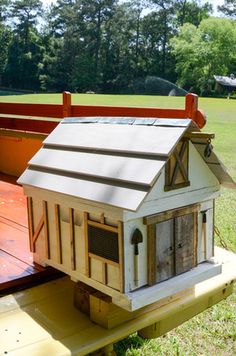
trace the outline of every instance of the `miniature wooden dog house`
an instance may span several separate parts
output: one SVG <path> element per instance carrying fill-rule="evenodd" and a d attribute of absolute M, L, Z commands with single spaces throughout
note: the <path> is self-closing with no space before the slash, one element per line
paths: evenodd
<path fill-rule="evenodd" d="M 190 119 L 112 118 L 92 117 L 94 118 L 68 118 L 62 121 L 44 142 L 43 148 L 32 158 L 27 169 L 19 179 L 28 198 L 28 208 L 30 235 L 30 243 L 36 263 L 52 266 L 70 275 L 73 280 L 83 282 L 112 297 L 112 302 L 123 308 L 132 311 L 140 308 L 192 286 L 199 282 L 221 273 L 221 265 L 214 261 L 214 200 L 219 194 L 220 184 L 235 188 L 235 184 L 213 152 L 209 141 L 214 135 L 202 133 Z"/>

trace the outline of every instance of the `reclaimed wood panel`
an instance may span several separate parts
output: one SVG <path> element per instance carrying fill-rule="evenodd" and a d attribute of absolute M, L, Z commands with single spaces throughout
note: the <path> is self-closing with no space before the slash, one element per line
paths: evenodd
<path fill-rule="evenodd" d="M 156 225 L 156 283 L 169 279 L 175 275 L 175 253 L 174 230 L 174 218 L 160 223 Z"/>
<path fill-rule="evenodd" d="M 194 267 L 194 214 L 189 214 L 182 216 L 175 218 L 175 269 L 177 275 L 188 271 Z"/>

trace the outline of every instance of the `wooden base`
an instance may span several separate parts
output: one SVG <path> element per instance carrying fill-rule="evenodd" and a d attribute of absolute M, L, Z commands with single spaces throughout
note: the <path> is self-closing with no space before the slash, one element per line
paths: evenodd
<path fill-rule="evenodd" d="M 184 311 L 185 312 L 179 311 L 168 317 L 138 331 L 139 336 L 146 339 L 151 339 L 159 337 L 165 334 L 174 328 L 175 328 L 203 311 L 217 303 L 226 298 L 233 293 L 233 284 L 225 286 L 227 287 L 219 291 L 214 296 L 207 299 L 203 298 L 193 305 L 188 306 Z"/>
<path fill-rule="evenodd" d="M 159 313 L 160 317 L 156 323 L 151 323 L 143 328 L 138 329 L 138 332 L 141 337 L 149 339 L 158 337 L 162 335 L 222 300 L 228 297 L 233 291 L 233 278 L 229 283 L 225 283 L 222 288 L 219 288 L 212 294 L 211 288 L 215 288 L 215 281 L 225 279 L 224 275 L 230 275 L 229 271 L 225 272 L 232 260 L 236 264 L 236 256 L 221 249 L 217 249 L 218 258 L 223 262 L 223 273 L 220 275 L 199 284 L 192 288 L 186 289 L 171 296 L 167 297 L 147 306 L 132 312 L 130 312 L 112 303 L 112 298 L 80 282 L 74 287 L 74 305 L 80 310 L 86 313 L 89 317 L 91 321 L 108 330 L 114 329 L 119 326 L 121 327 L 128 323 L 137 323 L 144 318 L 147 314 L 154 313 Z M 166 313 L 163 311 L 170 305 L 170 312 Z M 203 288 L 204 292 L 200 289 Z"/>
<path fill-rule="evenodd" d="M 146 307 L 140 309 L 136 311 L 130 312 L 112 303 L 112 298 L 104 294 L 81 282 L 80 282 L 75 285 L 74 292 L 74 306 L 78 309 L 84 313 L 89 316 L 91 321 L 107 329 L 111 329 L 124 323 L 135 319 L 143 315 L 148 312 L 157 309 L 178 299 L 193 294 L 193 289 L 187 289 L 176 294 L 172 296 L 164 298 L 161 300 Z"/>
<path fill-rule="evenodd" d="M 29 355 L 62 355 L 66 356 L 77 355 L 86 355 L 97 350 L 101 352 L 112 352 L 111 345 L 123 339 L 139 330 L 143 330 L 151 325 L 157 325 L 162 333 L 171 329 L 180 323 L 202 311 L 230 294 L 236 275 L 236 256 L 226 251 L 220 250 L 224 261 L 222 274 L 199 284 L 195 288 L 195 293 L 190 294 L 148 312 L 130 321 L 124 322 L 119 326 L 109 330 L 94 323 L 83 313 L 74 307 L 72 302 L 76 284 L 67 277 L 18 293 L 2 298 L 0 311 L 1 315 L 0 322 L 0 328 L 3 334 L 0 345 L 0 354 Z M 147 333 L 144 337 L 151 337 Z M 156 337 L 158 333 L 151 335 Z M 15 340 L 20 340 L 16 344 Z"/>
<path fill-rule="evenodd" d="M 108 345 L 92 353 L 90 353 L 90 356 L 116 356 L 116 352 L 114 351 L 113 344 L 109 344 L 111 345 Z"/>

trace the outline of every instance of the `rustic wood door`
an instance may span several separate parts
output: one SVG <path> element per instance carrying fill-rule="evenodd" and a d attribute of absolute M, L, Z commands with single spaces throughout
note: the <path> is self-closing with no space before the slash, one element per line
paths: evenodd
<path fill-rule="evenodd" d="M 174 256 L 175 245 L 174 240 L 174 219 L 169 219 L 171 220 L 164 221 L 156 225 L 156 283 L 166 280 L 170 278 L 175 275 Z"/>
<path fill-rule="evenodd" d="M 194 264 L 194 214 L 189 214 L 175 218 L 175 274 L 177 275 L 185 272 L 193 268 Z"/>
<path fill-rule="evenodd" d="M 194 226 L 194 214 L 191 213 L 161 222 L 156 225 L 156 246 L 155 250 L 156 256 L 155 260 L 156 262 L 156 275 L 154 283 L 157 283 L 168 279 L 176 275 L 189 271 L 195 265 L 194 252 L 195 229 Z"/>

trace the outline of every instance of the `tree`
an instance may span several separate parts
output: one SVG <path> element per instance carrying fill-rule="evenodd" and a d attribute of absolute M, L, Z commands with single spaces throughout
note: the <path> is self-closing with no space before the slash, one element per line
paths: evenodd
<path fill-rule="evenodd" d="M 5 71 L 5 67 L 6 67 L 8 52 L 8 48 L 11 38 L 11 31 L 10 27 L 6 24 L 7 12 L 9 4 L 10 6 L 10 1 L 6 0 L 0 0 L 0 85 L 2 85 L 2 78 Z"/>
<path fill-rule="evenodd" d="M 167 60 L 167 56 L 169 49 L 169 45 L 168 47 L 169 40 L 172 36 L 173 32 L 173 28 L 172 23 L 173 25 L 174 7 L 174 0 L 151 0 L 151 2 L 158 12 L 159 22 L 160 25 L 159 28 L 161 39 L 161 73 L 163 78 L 166 78 L 166 72 L 167 68 L 166 64 Z"/>
<path fill-rule="evenodd" d="M 37 23 L 39 15 L 40 17 L 42 13 L 42 2 L 39 0 L 16 0 L 12 2 L 12 4 L 10 16 L 13 20 L 15 25 L 15 28 L 17 32 L 21 37 L 24 41 L 26 47 L 27 47 L 29 39 L 29 34 L 30 30 L 34 29 Z"/>
<path fill-rule="evenodd" d="M 178 84 L 183 86 L 187 89 L 193 88 L 192 89 L 202 94 L 206 91 L 210 80 L 212 80 L 214 74 L 221 75 L 227 75 L 236 64 L 236 28 L 234 23 L 232 20 L 216 18 L 210 18 L 201 22 L 198 28 L 196 26 L 189 24 L 185 24 L 180 30 L 179 34 L 171 40 L 171 45 L 176 61 L 176 70 L 178 74 Z"/>
<path fill-rule="evenodd" d="M 184 23 L 190 23 L 196 26 L 198 26 L 202 20 L 208 18 L 210 14 L 213 10 L 211 4 L 207 2 L 203 4 L 200 2 L 196 0 L 180 0 L 175 2 L 174 7 L 176 15 L 177 21 L 177 26 L 183 26 Z"/>
<path fill-rule="evenodd" d="M 41 13 L 42 5 L 41 1 L 37 0 L 14 0 L 12 4 L 10 16 L 13 20 L 14 29 L 12 39 L 8 51 L 8 58 L 5 73 L 5 78 L 6 84 L 16 88 L 31 89 L 39 89 L 40 85 L 39 79 L 40 71 L 42 67 L 42 58 L 44 49 L 43 48 L 40 36 L 36 27 L 38 17 Z"/>
<path fill-rule="evenodd" d="M 9 0 L 0 0 L 0 23 L 3 23 L 6 19 L 8 11 L 9 5 L 10 7 L 11 1 Z"/>
<path fill-rule="evenodd" d="M 99 73 L 100 75 L 101 56 L 102 36 L 105 23 L 110 20 L 113 16 L 117 0 L 92 0 L 88 1 L 86 0 L 82 0 L 82 15 L 86 22 L 86 29 L 85 33 L 88 46 L 88 50 L 93 64 L 94 78 L 95 83 L 97 84 L 100 82 Z"/>
<path fill-rule="evenodd" d="M 236 18 L 236 0 L 224 0 L 224 4 L 220 6 L 218 6 L 218 11 L 222 12 L 225 15 L 229 17 Z"/>
<path fill-rule="evenodd" d="M 10 28 L 0 23 L 0 87 L 2 84 L 2 78 L 5 71 L 6 66 L 7 62 L 8 54 L 8 48 L 11 38 L 11 32 Z"/>

